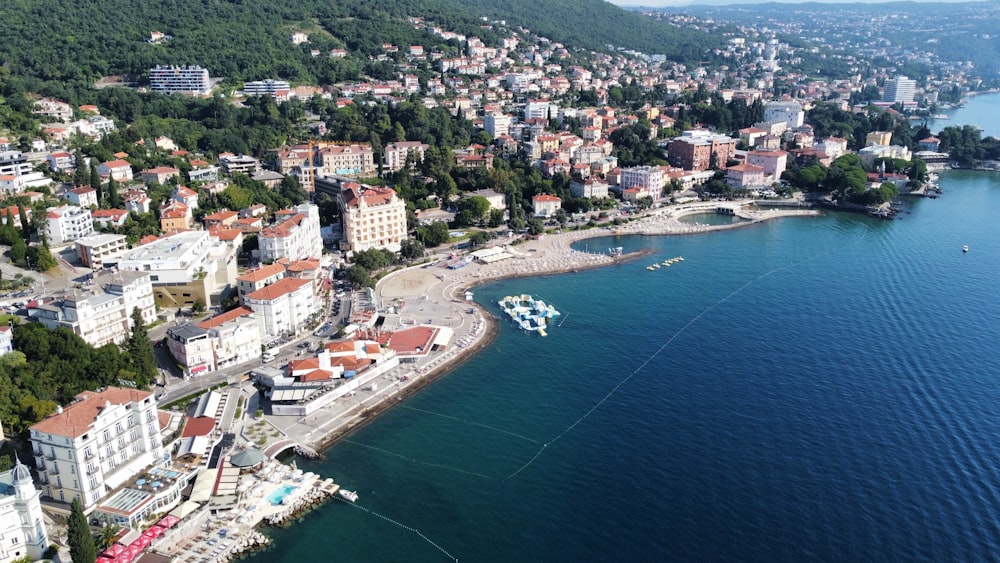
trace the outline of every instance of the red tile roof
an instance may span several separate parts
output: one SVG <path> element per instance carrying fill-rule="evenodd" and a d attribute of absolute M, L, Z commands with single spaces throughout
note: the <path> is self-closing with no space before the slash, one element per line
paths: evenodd
<path fill-rule="evenodd" d="M 311 280 L 295 278 L 283 278 L 277 282 L 247 295 L 247 299 L 260 300 L 269 301 L 296 291 L 306 285 L 311 284 Z"/>
<path fill-rule="evenodd" d="M 241 281 L 245 282 L 254 283 L 270 278 L 284 272 L 286 268 L 281 264 L 273 264 L 262 266 L 254 270 L 250 270 L 237 278 L 237 281 Z"/>
<path fill-rule="evenodd" d="M 150 397 L 152 393 L 136 389 L 109 387 L 99 392 L 91 391 L 83 392 L 76 396 L 77 401 L 64 408 L 62 413 L 56 413 L 33 425 L 31 429 L 49 434 L 76 439 L 91 430 L 91 426 L 99 415 L 106 407 L 106 403 L 113 405 L 119 405 L 143 401 Z"/>
<path fill-rule="evenodd" d="M 206 416 L 200 417 L 188 418 L 184 427 L 181 437 L 184 438 L 199 436 L 208 436 L 215 428 L 216 419 Z"/>
<path fill-rule="evenodd" d="M 243 316 L 252 315 L 253 311 L 246 307 L 238 307 L 220 314 L 198 323 L 197 326 L 203 329 L 210 329 L 221 325 L 225 323 Z"/>

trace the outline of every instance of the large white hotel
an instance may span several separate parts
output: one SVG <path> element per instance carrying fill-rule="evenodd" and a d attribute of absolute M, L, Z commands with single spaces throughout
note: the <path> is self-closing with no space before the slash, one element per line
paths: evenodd
<path fill-rule="evenodd" d="M 198 66 L 168 66 L 158 65 L 149 71 L 150 90 L 169 94 L 174 93 L 201 96 L 210 94 L 211 86 L 208 70 Z"/>

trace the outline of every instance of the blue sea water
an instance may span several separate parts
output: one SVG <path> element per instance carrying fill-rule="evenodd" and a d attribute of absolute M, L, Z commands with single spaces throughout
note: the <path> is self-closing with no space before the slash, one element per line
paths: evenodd
<path fill-rule="evenodd" d="M 983 137 L 989 136 L 1000 137 L 1000 94 L 993 93 L 975 96 L 965 99 L 962 107 L 944 112 L 948 115 L 950 119 L 927 120 L 928 127 L 934 133 L 939 133 L 944 127 L 955 126 L 972 125 L 981 128 Z M 913 122 L 913 127 L 919 127 L 920 122 Z"/>
<path fill-rule="evenodd" d="M 586 247 L 653 248 L 654 257 L 599 270 L 495 283 L 476 289 L 475 298 L 492 310 L 502 295 L 530 293 L 555 305 L 563 314 L 545 339 L 504 324 L 494 346 L 330 449 L 322 461 L 297 460 L 298 465 L 359 491 L 357 506 L 332 500 L 290 528 L 272 531 L 272 549 L 252 561 L 434 562 L 439 561 L 707 561 L 988 560 L 1000 558 L 1000 298 L 999 175 L 948 171 L 942 175 L 943 198 L 915 201 L 900 220 L 885 221 L 849 214 L 782 220 L 730 231 L 688 236 L 591 239 Z M 650 273 L 644 266 L 680 254 L 686 261 Z"/>

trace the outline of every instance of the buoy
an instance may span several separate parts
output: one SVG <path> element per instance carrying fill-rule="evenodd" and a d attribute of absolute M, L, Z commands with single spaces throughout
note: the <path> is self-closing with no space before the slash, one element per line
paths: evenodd
<path fill-rule="evenodd" d="M 969 253 L 969 247 L 966 245 L 962 247 L 963 252 L 967 253 L 968 251 Z"/>

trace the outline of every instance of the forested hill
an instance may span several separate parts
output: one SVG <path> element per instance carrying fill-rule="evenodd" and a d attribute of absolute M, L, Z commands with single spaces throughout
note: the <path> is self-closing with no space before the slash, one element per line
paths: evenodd
<path fill-rule="evenodd" d="M 475 35 L 491 42 L 491 31 L 483 28 L 480 16 L 506 20 L 509 25 L 519 25 L 572 47 L 604 49 L 606 44 L 666 55 L 673 60 L 699 61 L 718 40 L 698 32 L 673 28 L 616 7 L 601 0 L 352 0 L 5 0 L 0 3 L 0 19 L 4 28 L 0 49 L 0 73 L 33 80 L 90 83 L 102 76 L 118 74 L 140 75 L 156 64 L 197 64 L 208 68 L 212 75 L 242 80 L 278 77 L 305 83 L 330 82 L 356 76 L 383 42 L 401 45 L 433 43 L 427 34 L 408 24 L 406 17 L 419 16 L 460 34 Z M 310 58 L 308 48 L 334 48 L 347 48 L 353 55 L 336 63 Z M 310 33 L 311 45 L 290 46 L 289 35 L 293 30 Z M 169 34 L 174 38 L 156 46 L 145 41 L 153 30 Z"/>

